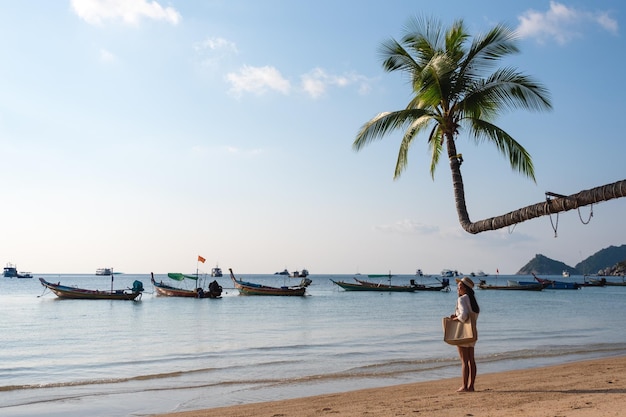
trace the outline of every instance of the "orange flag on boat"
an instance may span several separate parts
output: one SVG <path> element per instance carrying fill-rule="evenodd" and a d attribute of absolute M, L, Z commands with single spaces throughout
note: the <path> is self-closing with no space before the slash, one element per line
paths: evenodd
<path fill-rule="evenodd" d="M 198 261 L 202 263 L 205 263 L 206 259 L 199 255 L 198 256 Z"/>

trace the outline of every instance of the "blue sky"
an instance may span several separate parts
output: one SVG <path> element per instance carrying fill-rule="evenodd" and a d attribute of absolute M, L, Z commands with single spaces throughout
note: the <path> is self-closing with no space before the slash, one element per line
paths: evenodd
<path fill-rule="evenodd" d="M 585 226 L 591 207 L 560 214 L 557 238 L 547 216 L 506 229 L 474 235 L 462 231 L 455 211 L 449 167 L 440 163 L 434 180 L 430 178 L 428 149 L 422 137 L 410 150 L 408 170 L 396 181 L 392 180 L 401 132 L 390 135 L 357 153 L 350 147 L 361 125 L 380 112 L 405 108 L 411 91 L 401 74 L 383 72 L 378 51 L 383 40 L 400 38 L 411 16 L 433 16 L 448 25 L 461 17 L 474 35 L 502 22 L 519 31 L 521 53 L 502 62 L 535 77 L 549 88 L 554 109 L 546 113 L 517 112 L 504 114 L 496 121 L 532 154 L 537 183 L 514 173 L 492 145 L 477 146 L 461 133 L 456 146 L 465 159 L 462 169 L 470 218 L 475 222 L 545 200 L 545 191 L 569 194 L 624 179 L 626 146 L 622 133 L 625 104 L 623 19 L 626 8 L 622 1 L 386 1 L 163 1 L 133 0 L 0 1 L 0 178 L 3 198 L 0 232 L 0 261 L 16 263 L 19 269 L 39 273 L 90 273 L 105 265 L 127 273 L 194 271 L 198 254 L 208 259 L 201 267 L 207 271 L 215 264 L 243 273 L 269 273 L 306 268 L 312 273 L 414 273 L 417 268 L 433 274 L 445 269 L 513 274 L 538 253 L 573 265 L 606 246 L 625 244 L 624 199 L 594 204 L 592 221 Z"/>

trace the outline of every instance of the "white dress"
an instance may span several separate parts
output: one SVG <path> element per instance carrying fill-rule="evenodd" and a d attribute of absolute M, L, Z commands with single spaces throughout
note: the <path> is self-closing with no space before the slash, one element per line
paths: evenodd
<path fill-rule="evenodd" d="M 465 323 L 472 318 L 476 321 L 478 317 L 478 313 L 473 312 L 471 305 L 469 295 L 465 294 L 457 298 L 457 301 L 455 313 L 457 319 L 463 323 Z M 457 346 L 464 347 L 474 347 L 476 342 L 474 342 L 467 344 L 459 345 Z"/>

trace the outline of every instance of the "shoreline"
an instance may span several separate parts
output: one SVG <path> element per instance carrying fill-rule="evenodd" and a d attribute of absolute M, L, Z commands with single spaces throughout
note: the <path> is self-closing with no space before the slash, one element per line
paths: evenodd
<path fill-rule="evenodd" d="M 453 415 L 495 416 L 504 415 L 516 417 L 552 415 L 566 417 L 586 416 L 591 417 L 618 416 L 626 405 L 626 356 L 616 356 L 536 368 L 481 374 L 479 362 L 475 393 L 455 393 L 460 383 L 460 363 L 458 377 L 422 382 L 291 399 L 154 415 L 161 417 L 240 417 L 248 416 L 267 417 L 308 417 L 330 415 L 353 417 L 367 415 L 378 416 L 423 415 L 438 417 Z"/>

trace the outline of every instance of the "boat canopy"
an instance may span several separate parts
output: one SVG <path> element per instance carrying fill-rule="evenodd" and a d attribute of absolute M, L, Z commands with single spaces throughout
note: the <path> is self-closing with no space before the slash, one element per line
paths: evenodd
<path fill-rule="evenodd" d="M 168 273 L 168 277 L 171 279 L 178 281 L 183 281 L 184 279 L 188 279 L 197 280 L 198 278 L 197 276 L 193 275 L 188 275 L 180 273 Z"/>

